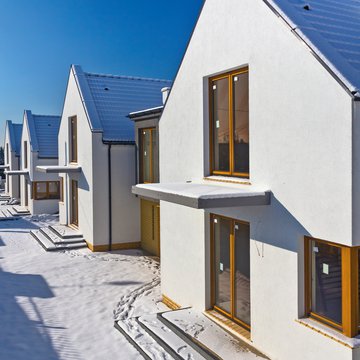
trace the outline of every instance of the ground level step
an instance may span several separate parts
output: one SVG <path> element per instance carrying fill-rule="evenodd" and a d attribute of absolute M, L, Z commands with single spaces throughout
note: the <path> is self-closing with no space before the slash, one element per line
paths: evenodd
<path fill-rule="evenodd" d="M 153 337 L 155 341 L 159 344 L 170 354 L 176 359 L 180 359 L 189 360 L 187 359 L 195 360 L 214 359 L 211 357 L 204 357 L 180 337 L 177 335 L 170 329 L 158 318 L 156 314 L 149 315 L 145 315 L 138 318 L 138 321 L 143 328 Z"/>
<path fill-rule="evenodd" d="M 68 226 L 64 225 L 52 225 L 48 227 L 52 231 L 59 237 L 63 239 L 68 239 L 83 238 L 83 236 L 81 232 Z"/>
<path fill-rule="evenodd" d="M 195 345 L 195 349 L 204 355 L 201 351 L 205 350 L 206 353 L 216 359 L 231 360 L 240 360 L 265 359 L 267 358 L 248 343 L 232 336 L 222 328 L 208 318 L 202 313 L 192 309 L 181 309 L 158 314 L 158 318 L 169 328 L 191 346 Z"/>
<path fill-rule="evenodd" d="M 21 206 L 13 206 L 13 210 L 17 213 L 23 215 L 23 214 L 27 215 L 31 213 L 29 212 L 28 208 Z"/>
<path fill-rule="evenodd" d="M 74 244 L 55 244 L 45 235 L 39 230 L 31 230 L 30 233 L 33 238 L 47 251 L 55 251 L 66 250 L 77 249 L 87 247 L 86 242 Z"/>
<path fill-rule="evenodd" d="M 71 245 L 72 244 L 84 244 L 85 246 L 85 242 L 83 238 L 76 237 L 74 238 L 66 238 L 64 239 L 60 237 L 53 231 L 48 227 L 43 227 L 45 228 L 40 228 L 40 231 L 47 237 L 56 245 L 67 244 Z"/>
<path fill-rule="evenodd" d="M 136 318 L 130 318 L 132 319 L 122 320 L 115 322 L 115 328 L 119 330 L 128 340 L 139 352 L 145 359 L 150 360 L 174 360 L 174 358 L 161 347 L 140 325 Z"/>
<path fill-rule="evenodd" d="M 29 210 L 28 212 L 22 212 L 20 213 L 16 211 L 13 207 L 11 207 L 7 209 L 9 213 L 13 216 L 23 216 L 30 215 L 30 214 Z"/>

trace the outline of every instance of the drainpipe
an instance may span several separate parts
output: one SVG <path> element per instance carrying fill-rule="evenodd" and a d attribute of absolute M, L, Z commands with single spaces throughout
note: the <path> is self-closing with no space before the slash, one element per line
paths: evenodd
<path fill-rule="evenodd" d="M 111 172 L 112 174 L 111 167 L 111 142 L 108 146 L 108 184 L 109 194 L 108 192 L 109 198 L 109 245 L 109 251 L 113 250 L 112 249 L 112 185 Z"/>

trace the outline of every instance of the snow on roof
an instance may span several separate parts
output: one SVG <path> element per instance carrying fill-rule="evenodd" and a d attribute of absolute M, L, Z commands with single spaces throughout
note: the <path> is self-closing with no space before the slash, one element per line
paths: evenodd
<path fill-rule="evenodd" d="M 75 65 L 72 69 L 76 78 L 87 113 L 92 131 L 98 131 L 103 132 L 103 141 L 134 141 L 134 124 L 128 118 L 128 114 L 135 109 L 153 108 L 162 105 L 162 96 L 161 89 L 167 86 L 171 86 L 172 82 L 167 80 L 96 74 L 82 72 L 81 66 Z"/>
<path fill-rule="evenodd" d="M 40 115 L 32 114 L 31 111 L 25 111 L 29 127 L 30 145 L 32 147 L 32 151 L 38 151 L 39 157 L 48 158 L 58 158 L 58 133 L 60 124 L 61 116 L 45 115 Z"/>
<path fill-rule="evenodd" d="M 21 140 L 22 128 L 22 124 L 18 124 L 14 123 L 10 120 L 6 120 L 6 127 L 8 128 L 9 134 L 10 151 L 15 151 L 15 156 L 20 156 L 21 148 Z"/>
<path fill-rule="evenodd" d="M 337 76 L 352 93 L 360 92 L 360 0 L 265 0 L 287 21 L 297 35 L 304 40 L 321 59 Z"/>

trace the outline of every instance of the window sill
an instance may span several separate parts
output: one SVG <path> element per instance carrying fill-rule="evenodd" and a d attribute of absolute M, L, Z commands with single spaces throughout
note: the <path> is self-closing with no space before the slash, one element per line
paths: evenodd
<path fill-rule="evenodd" d="M 215 175 L 211 175 L 203 178 L 206 182 L 207 181 L 221 182 L 238 184 L 247 185 L 251 185 L 251 183 L 249 179 L 247 178 L 235 177 L 227 176 Z"/>
<path fill-rule="evenodd" d="M 303 318 L 295 320 L 298 323 L 325 336 L 343 345 L 352 349 L 360 348 L 360 334 L 356 337 L 352 338 L 347 337 L 338 331 L 326 325 L 311 318 Z"/>

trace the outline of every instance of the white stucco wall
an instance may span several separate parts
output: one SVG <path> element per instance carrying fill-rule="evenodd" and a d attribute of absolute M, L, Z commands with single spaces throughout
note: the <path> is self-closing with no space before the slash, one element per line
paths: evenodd
<path fill-rule="evenodd" d="M 5 165 L 9 165 L 9 170 L 20 170 L 20 157 L 15 155 L 15 149 L 11 148 L 10 140 L 10 136 L 8 127 L 6 127 L 5 137 L 4 160 Z M 20 189 L 19 176 L 12 176 L 6 175 L 6 182 L 10 185 L 7 189 L 7 184 L 5 184 L 5 192 L 9 189 L 8 193 L 11 197 L 16 198 L 20 198 Z M 10 162 L 6 163 L 7 158 L 5 153 L 7 148 L 9 149 L 9 155 L 8 157 L 9 161 Z"/>
<path fill-rule="evenodd" d="M 78 136 L 78 163 L 83 168 L 80 174 L 60 174 L 64 179 L 64 201 L 59 204 L 60 224 L 70 224 L 70 197 L 71 179 L 77 180 L 79 188 L 78 190 L 79 210 L 79 228 L 86 240 L 91 243 L 93 242 L 93 198 L 91 189 L 93 185 L 93 180 L 92 157 L 93 153 L 92 140 L 92 135 L 75 81 L 70 73 L 59 132 L 59 165 L 68 165 L 69 161 L 69 119 L 73 116 L 77 116 Z"/>
<path fill-rule="evenodd" d="M 352 150 L 352 103 L 349 95 L 291 32 L 287 26 L 260 0 L 207 0 L 202 14 L 175 82 L 160 122 L 160 180 L 164 183 L 201 179 L 209 174 L 208 77 L 244 66 L 249 66 L 250 126 L 250 183 L 267 187 L 273 192 L 272 206 L 217 209 L 211 212 L 249 222 L 251 230 L 251 275 L 252 337 L 254 344 L 273 359 L 352 359 L 352 350 L 295 322 L 304 312 L 303 237 L 307 235 L 347 245 L 357 244 L 357 238 L 353 237 Z M 161 202 L 161 215 L 162 292 L 181 305 L 192 305 L 204 311 L 210 302 L 209 293 L 209 239 L 207 219 L 203 212 Z M 184 277 L 184 281 L 178 279 L 180 272 Z"/>

